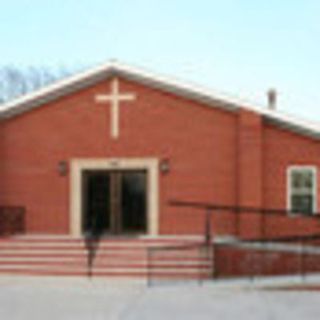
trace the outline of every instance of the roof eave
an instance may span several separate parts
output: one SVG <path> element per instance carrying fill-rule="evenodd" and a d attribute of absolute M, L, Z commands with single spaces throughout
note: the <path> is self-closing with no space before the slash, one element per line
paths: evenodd
<path fill-rule="evenodd" d="M 317 129 L 308 127 L 301 124 L 299 124 L 291 122 L 274 117 L 267 116 L 263 116 L 266 121 L 266 122 L 286 130 L 296 133 L 315 139 L 319 140 L 320 138 L 320 131 L 317 131 Z"/>
<path fill-rule="evenodd" d="M 153 76 L 149 73 L 143 72 L 114 62 L 110 62 L 102 67 L 96 68 L 89 72 L 85 72 L 59 81 L 44 88 L 40 89 L 35 92 L 25 95 L 1 106 L 0 119 L 8 119 L 41 106 L 44 104 L 55 100 L 66 95 L 94 84 L 102 80 L 106 80 L 115 75 L 122 76 L 125 78 L 137 81 L 143 84 L 194 100 L 213 106 L 220 107 L 229 111 L 234 111 L 239 108 L 239 104 L 227 100 L 214 97 L 208 90 L 201 88 L 194 88 L 194 86 L 182 83 L 175 80 Z"/>
<path fill-rule="evenodd" d="M 237 111 L 243 108 L 258 113 L 268 121 L 281 127 L 318 139 L 320 138 L 320 125 L 302 121 L 282 114 L 277 111 L 273 111 L 263 108 L 258 108 L 253 104 L 240 99 L 236 99 L 219 94 L 214 93 L 210 90 L 193 84 L 182 82 L 173 78 L 156 75 L 147 71 L 126 65 L 120 63 L 116 61 L 112 61 L 103 65 L 59 81 L 46 87 L 21 97 L 2 106 L 3 110 L 0 113 L 0 119 L 8 119 L 41 106 L 68 94 L 116 75 L 159 89 L 193 100 L 203 103 L 206 105 L 219 108 L 230 111 Z"/>

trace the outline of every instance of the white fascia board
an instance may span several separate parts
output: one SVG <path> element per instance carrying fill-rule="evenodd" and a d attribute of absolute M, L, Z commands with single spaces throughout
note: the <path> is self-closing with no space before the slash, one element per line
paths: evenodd
<path fill-rule="evenodd" d="M 250 103 L 245 101 L 221 94 L 215 93 L 210 89 L 193 84 L 184 82 L 170 77 L 157 75 L 145 70 L 123 64 L 118 62 L 112 61 L 90 70 L 58 81 L 34 92 L 27 94 L 2 105 L 0 105 L 0 118 L 9 118 L 16 115 L 34 108 L 47 102 L 96 82 L 100 80 L 105 79 L 114 74 L 121 75 L 129 79 L 137 80 L 139 82 L 192 99 L 202 102 L 209 105 L 213 105 L 233 111 L 246 106 L 249 108 Z"/>
<path fill-rule="evenodd" d="M 278 111 L 264 110 L 257 111 L 270 122 L 282 128 L 286 129 L 291 130 L 300 134 L 306 135 L 313 138 L 320 139 L 320 123 L 309 121 L 304 120 L 288 114 L 284 114 Z"/>
<path fill-rule="evenodd" d="M 194 84 L 185 82 L 174 78 L 155 74 L 140 68 L 134 67 L 115 61 L 111 61 L 100 66 L 56 82 L 52 84 L 0 106 L 0 118 L 6 119 L 40 106 L 59 97 L 87 86 L 101 80 L 106 79 L 114 74 L 119 75 L 163 90 L 188 98 L 201 102 L 209 106 L 219 107 L 231 111 L 236 111 L 242 108 L 260 114 L 270 122 L 290 130 L 317 138 L 320 138 L 320 124 L 302 120 L 282 113 L 276 110 L 270 110 L 255 103 L 251 102 L 225 94 L 219 93 L 211 89 Z"/>

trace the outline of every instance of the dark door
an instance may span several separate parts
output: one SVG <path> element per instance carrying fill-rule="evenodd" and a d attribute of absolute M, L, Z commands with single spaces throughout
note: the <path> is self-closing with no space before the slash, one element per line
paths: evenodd
<path fill-rule="evenodd" d="M 146 172 L 122 172 L 121 187 L 121 209 L 122 231 L 126 233 L 137 232 L 143 233 L 146 232 L 146 220 L 147 204 L 146 193 L 147 188 L 146 177 Z"/>
<path fill-rule="evenodd" d="M 93 171 L 85 171 L 83 178 L 84 182 L 83 186 L 84 190 L 84 202 L 83 229 L 84 233 L 96 231 L 94 232 L 105 233 L 111 230 L 111 203 L 110 182 L 111 178 L 109 172 Z"/>
<path fill-rule="evenodd" d="M 126 234 L 145 233 L 147 226 L 147 185 L 146 172 L 142 171 L 131 171 L 86 171 L 83 175 L 83 197 L 84 201 L 83 206 L 83 232 L 95 232 L 115 234 Z"/>

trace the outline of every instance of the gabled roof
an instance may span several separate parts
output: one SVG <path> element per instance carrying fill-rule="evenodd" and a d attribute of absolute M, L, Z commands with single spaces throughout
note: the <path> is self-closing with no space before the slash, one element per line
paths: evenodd
<path fill-rule="evenodd" d="M 0 106 L 0 119 L 7 119 L 41 106 L 60 97 L 116 75 L 172 93 L 201 102 L 208 106 L 212 106 L 217 107 L 231 111 L 236 111 L 242 108 L 256 112 L 262 115 L 267 121 L 288 129 L 320 139 L 320 124 L 304 121 L 294 117 L 286 115 L 278 111 L 273 111 L 266 108 L 260 107 L 255 104 L 218 93 L 203 87 L 171 78 L 154 74 L 145 70 L 114 61 L 111 61 L 103 65 L 59 81 L 34 92 L 27 94 Z"/>

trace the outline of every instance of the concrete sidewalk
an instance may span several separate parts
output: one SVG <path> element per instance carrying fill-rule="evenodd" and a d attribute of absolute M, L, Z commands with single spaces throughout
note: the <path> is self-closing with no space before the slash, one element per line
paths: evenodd
<path fill-rule="evenodd" d="M 109 280 L 97 279 L 91 280 L 76 278 L 36 278 L 0 277 L 0 319 L 97 319 L 135 319 L 139 320 L 150 319 L 212 319 L 279 320 L 287 319 L 294 320 L 318 320 L 320 316 L 320 294 L 311 292 L 262 291 L 256 290 L 254 286 L 245 286 L 239 283 L 233 285 L 229 282 L 210 283 L 200 286 L 195 283 L 170 285 L 161 285 L 149 288 L 144 281 L 124 280 Z"/>

